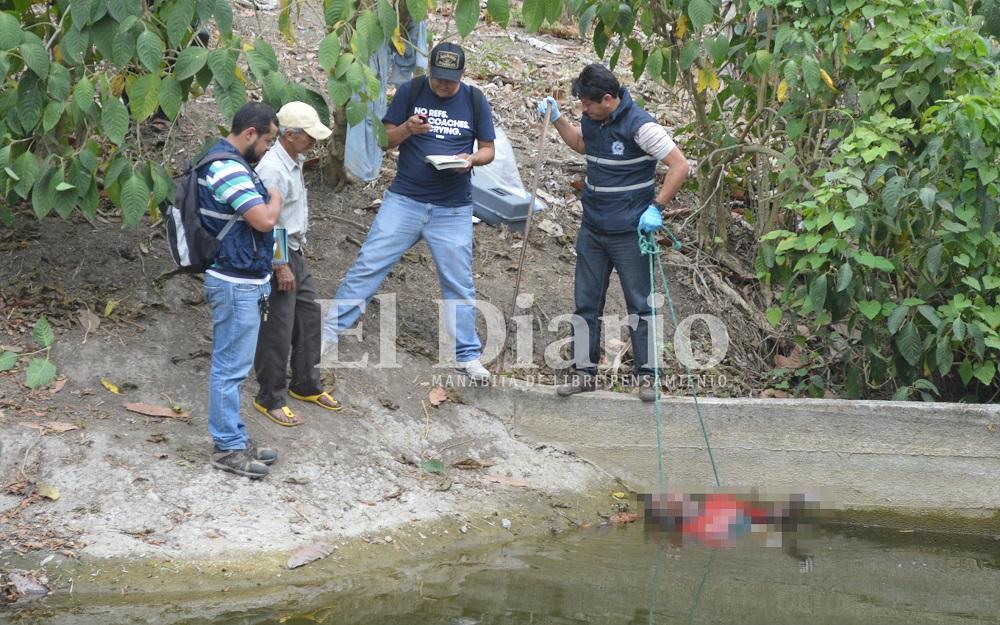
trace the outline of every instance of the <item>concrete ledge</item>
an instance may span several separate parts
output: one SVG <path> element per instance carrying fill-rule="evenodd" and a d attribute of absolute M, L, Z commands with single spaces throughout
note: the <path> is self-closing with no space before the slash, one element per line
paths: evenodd
<path fill-rule="evenodd" d="M 845 507 L 938 510 L 987 515 L 1000 507 L 1000 406 L 877 401 L 698 398 L 723 487 L 774 489 L 780 491 L 817 490 Z M 536 439 L 561 444 L 616 475 L 638 490 L 649 491 L 658 487 L 654 405 L 641 403 L 636 396 L 602 391 L 560 399 L 550 387 L 526 385 L 506 378 L 502 387 L 468 388 L 461 391 L 468 401 L 503 418 Z M 663 461 L 669 485 L 688 490 L 708 490 L 715 484 L 693 398 L 668 397 L 661 402 Z"/>

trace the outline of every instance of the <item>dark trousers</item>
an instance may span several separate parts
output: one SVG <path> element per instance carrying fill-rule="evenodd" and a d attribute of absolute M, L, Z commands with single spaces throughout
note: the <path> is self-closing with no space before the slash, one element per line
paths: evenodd
<path fill-rule="evenodd" d="M 272 276 L 267 320 L 261 322 L 254 363 L 259 387 L 256 401 L 271 411 L 287 404 L 285 391 L 290 352 L 292 378 L 286 387 L 301 395 L 314 395 L 323 391 L 318 366 L 321 355 L 321 306 L 315 301 L 316 295 L 311 274 L 305 259 L 300 251 L 289 251 L 289 263 L 295 278 L 295 290 L 286 292 L 279 291 L 276 278 Z"/>
<path fill-rule="evenodd" d="M 651 307 L 648 299 L 651 291 L 648 260 L 640 251 L 637 232 L 602 234 L 583 224 L 580 229 L 576 243 L 577 256 L 574 288 L 576 315 L 585 322 L 588 334 L 585 338 L 574 323 L 573 361 L 576 370 L 585 373 L 596 374 L 601 352 L 602 317 L 612 269 L 618 272 L 629 315 L 630 336 L 635 360 L 636 375 L 653 374 L 653 364 L 650 360 L 649 331 Z"/>

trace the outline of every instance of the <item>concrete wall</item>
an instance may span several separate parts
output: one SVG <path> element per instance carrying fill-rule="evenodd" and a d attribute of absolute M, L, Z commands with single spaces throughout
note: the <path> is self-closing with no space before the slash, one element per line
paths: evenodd
<path fill-rule="evenodd" d="M 1000 406 L 832 400 L 702 398 L 699 402 L 723 487 L 759 487 L 780 492 L 820 489 L 837 503 L 850 507 L 989 512 L 1000 508 Z M 658 487 L 654 406 L 640 402 L 635 395 L 599 391 L 561 399 L 548 387 L 505 384 L 501 387 L 463 389 L 465 400 L 508 420 L 512 426 L 537 439 L 561 444 L 625 480 L 632 488 L 647 492 Z M 711 488 L 715 484 L 693 398 L 665 398 L 661 405 L 663 460 L 669 486 L 695 491 Z"/>

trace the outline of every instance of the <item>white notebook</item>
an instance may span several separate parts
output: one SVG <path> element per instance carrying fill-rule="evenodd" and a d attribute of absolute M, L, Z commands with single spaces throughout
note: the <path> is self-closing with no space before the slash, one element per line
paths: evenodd
<path fill-rule="evenodd" d="M 463 169 L 467 167 L 468 163 L 465 159 L 460 158 L 450 155 L 427 155 L 424 160 L 433 167 L 438 170 L 455 169 Z"/>

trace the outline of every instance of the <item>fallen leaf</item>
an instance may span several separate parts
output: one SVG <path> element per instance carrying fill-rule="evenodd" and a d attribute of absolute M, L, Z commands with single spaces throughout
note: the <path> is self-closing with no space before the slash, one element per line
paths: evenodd
<path fill-rule="evenodd" d="M 988 432 L 993 433 L 997 432 L 998 427 L 997 426 L 997 425 L 993 423 L 988 423 L 990 424 L 987 424 L 986 428 Z"/>
<path fill-rule="evenodd" d="M 68 423 L 52 421 L 46 421 L 48 422 L 34 423 L 22 423 L 22 426 L 41 431 L 44 433 L 52 432 L 57 433 L 63 433 L 79 429 L 78 426 Z"/>
<path fill-rule="evenodd" d="M 637 520 L 638 516 L 636 513 L 622 512 L 617 513 L 611 517 L 611 522 L 617 525 L 621 525 L 634 522 Z"/>
<path fill-rule="evenodd" d="M 564 234 L 563 228 L 558 224 L 548 219 L 543 219 L 538 225 L 538 229 L 554 237 L 558 237 Z"/>
<path fill-rule="evenodd" d="M 625 498 L 626 497 L 626 493 L 621 491 L 616 491 L 611 494 L 612 497 L 620 500 Z"/>
<path fill-rule="evenodd" d="M 436 387 L 430 391 L 428 395 L 428 399 L 432 406 L 437 407 L 444 402 L 448 400 L 448 395 L 444 388 L 440 387 Z"/>
<path fill-rule="evenodd" d="M 101 321 L 100 317 L 87 308 L 79 310 L 78 319 L 85 332 L 84 340 L 81 342 L 86 343 L 90 333 L 94 332 L 99 328 Z"/>
<path fill-rule="evenodd" d="M 776 367 L 793 370 L 801 368 L 803 365 L 800 348 L 796 347 L 792 351 L 787 357 L 780 354 L 776 354 L 774 359 Z"/>
<path fill-rule="evenodd" d="M 3 344 L 5 345 L 0 345 L 0 352 L 5 351 L 16 353 L 20 353 L 24 351 L 24 347 L 17 345 L 9 345 Z"/>
<path fill-rule="evenodd" d="M 101 378 L 100 381 L 102 385 L 107 390 L 112 393 L 118 395 L 122 394 L 118 386 L 108 378 Z"/>
<path fill-rule="evenodd" d="M 38 494 L 41 496 L 54 501 L 60 499 L 60 493 L 57 487 L 44 483 L 38 483 L 36 489 Z"/>
<path fill-rule="evenodd" d="M 528 487 L 531 485 L 526 481 L 498 475 L 487 475 L 482 478 L 487 482 L 491 482 L 509 486 Z"/>
<path fill-rule="evenodd" d="M 759 398 L 789 398 L 792 396 L 790 394 L 784 391 L 776 389 L 772 389 L 768 388 L 761 391 Z"/>
<path fill-rule="evenodd" d="M 298 548 L 289 558 L 287 565 L 289 569 L 294 569 L 305 565 L 328 556 L 334 552 L 335 547 L 329 544 L 323 543 L 312 543 Z"/>
<path fill-rule="evenodd" d="M 443 462 L 438 459 L 428 459 L 421 463 L 421 468 L 425 471 L 432 473 L 443 475 L 445 470 Z"/>
<path fill-rule="evenodd" d="M 465 470 L 477 470 L 493 466 L 494 463 L 485 463 L 475 459 L 469 458 L 465 458 L 452 464 L 453 467 Z"/>
<path fill-rule="evenodd" d="M 183 411 L 179 413 L 174 411 L 171 407 L 141 403 L 126 403 L 122 405 L 128 411 L 153 417 L 172 418 L 188 418 L 189 414 Z"/>
<path fill-rule="evenodd" d="M 110 316 L 119 305 L 121 300 L 109 299 L 106 303 L 103 313 L 105 317 Z"/>
<path fill-rule="evenodd" d="M 157 432 L 152 434 L 145 440 L 152 443 L 164 443 L 168 441 L 168 437 L 163 433 Z"/>
<path fill-rule="evenodd" d="M 52 384 L 49 390 L 50 394 L 55 394 L 62 390 L 68 380 L 66 377 L 60 377 Z"/>

